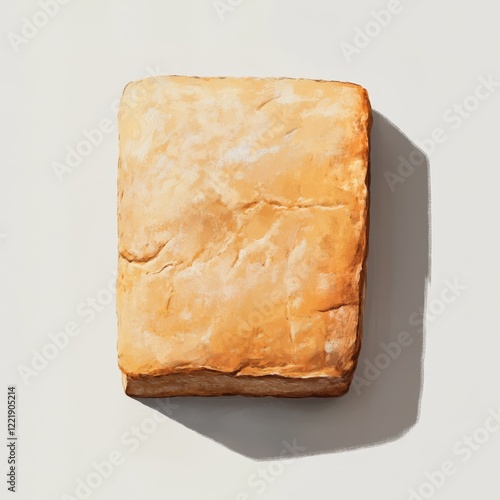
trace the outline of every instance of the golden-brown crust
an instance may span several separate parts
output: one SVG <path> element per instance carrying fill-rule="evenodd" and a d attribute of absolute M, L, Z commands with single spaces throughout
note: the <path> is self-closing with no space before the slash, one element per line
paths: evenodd
<path fill-rule="evenodd" d="M 353 374 L 360 346 L 367 249 L 369 132 L 371 111 L 366 90 L 354 84 L 295 79 L 156 77 L 127 85 L 119 114 L 120 148 L 118 191 L 119 268 L 117 291 L 119 363 L 127 393 L 137 395 L 154 387 L 157 395 L 171 393 L 175 384 L 180 384 L 175 395 L 210 392 L 204 382 L 212 383 L 212 393 L 262 395 L 263 388 L 274 395 L 312 395 L 338 395 L 346 391 Z M 288 393 L 284 384 L 294 382 Z"/>

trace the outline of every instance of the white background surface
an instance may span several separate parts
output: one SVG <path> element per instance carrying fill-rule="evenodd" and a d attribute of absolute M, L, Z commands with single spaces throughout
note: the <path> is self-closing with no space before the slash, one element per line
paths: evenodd
<path fill-rule="evenodd" d="M 498 122 L 500 87 L 455 129 L 442 114 L 474 93 L 480 76 L 500 82 L 498 8 L 494 1 L 400 1 L 401 9 L 371 42 L 348 62 L 339 45 L 353 42 L 355 31 L 372 19 L 371 11 L 387 8 L 388 2 L 244 0 L 220 20 L 211 0 L 159 2 L 72 0 L 29 39 L 15 48 L 9 33 L 21 34 L 24 17 L 31 19 L 40 8 L 36 1 L 2 1 L 1 23 L 3 160 L 1 173 L 0 236 L 3 412 L 5 416 L 7 385 L 18 385 L 18 499 L 77 498 L 77 478 L 85 480 L 94 469 L 92 463 L 106 460 L 115 449 L 124 459 L 92 494 L 90 498 L 261 499 L 338 498 L 407 499 L 446 459 L 454 462 L 457 471 L 431 496 L 452 500 L 499 497 L 500 432 L 491 432 L 467 462 L 454 446 L 466 435 L 484 436 L 479 430 L 492 410 L 500 410 L 497 319 L 498 303 Z M 388 432 L 380 444 L 357 442 L 354 435 L 392 418 L 390 413 L 403 411 L 396 405 L 376 414 L 377 422 L 362 417 L 379 400 L 390 399 L 402 378 L 419 380 L 419 370 L 405 372 L 405 354 L 395 361 L 367 388 L 363 406 L 347 402 L 350 413 L 342 410 L 342 401 L 283 404 L 277 410 L 272 403 L 208 403 L 179 401 L 160 425 L 149 420 L 157 412 L 123 395 L 115 355 L 116 321 L 113 301 L 92 317 L 77 307 L 109 286 L 116 263 L 115 207 L 117 151 L 116 128 L 71 172 L 58 179 L 52 163 L 65 161 L 66 147 L 74 147 L 83 139 L 82 131 L 97 127 L 104 118 L 116 123 L 114 105 L 128 81 L 146 76 L 150 70 L 163 74 L 303 77 L 354 81 L 368 88 L 374 109 L 395 124 L 414 143 L 429 137 L 437 126 L 446 131 L 446 140 L 429 155 L 432 225 L 431 278 L 427 292 L 427 304 L 440 297 L 447 279 L 467 286 L 426 328 L 422 394 L 417 422 L 408 432 Z M 76 322 L 82 332 L 26 383 L 21 379 L 18 366 L 32 367 L 33 349 L 40 351 L 67 322 Z M 284 462 L 255 460 L 280 449 L 263 449 L 280 427 L 288 442 L 307 448 L 302 456 Z M 412 194 L 417 173 L 396 186 L 394 193 L 379 175 L 377 203 Z M 127 434 L 140 425 L 153 430 L 134 451 Z M 390 156 L 395 143 L 378 136 L 379 159 Z M 402 327 L 384 319 L 392 339 Z M 409 225 L 411 234 L 411 214 L 400 214 Z M 370 311 L 369 318 L 376 322 L 377 310 Z M 419 304 L 404 304 L 411 313 Z M 7 471 L 5 451 L 0 458 Z M 287 428 L 287 412 L 294 422 Z M 384 293 L 391 293 L 390 279 Z"/>

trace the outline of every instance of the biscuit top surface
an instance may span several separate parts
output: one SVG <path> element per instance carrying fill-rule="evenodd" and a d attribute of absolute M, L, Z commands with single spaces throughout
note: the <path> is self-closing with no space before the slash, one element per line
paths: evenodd
<path fill-rule="evenodd" d="M 367 180 L 370 107 L 366 91 L 355 84 L 309 80 L 237 78 L 204 78 L 169 76 L 154 77 L 129 84 L 125 89 L 119 113 L 120 152 L 118 186 L 119 273 L 117 287 L 119 365 L 126 375 L 161 374 L 207 369 L 240 375 L 278 374 L 287 377 L 341 376 L 352 368 L 359 345 L 358 330 L 362 269 L 366 251 Z"/>

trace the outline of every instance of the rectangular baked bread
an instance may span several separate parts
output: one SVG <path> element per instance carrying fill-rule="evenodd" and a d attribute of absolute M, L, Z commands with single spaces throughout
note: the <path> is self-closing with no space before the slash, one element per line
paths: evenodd
<path fill-rule="evenodd" d="M 257 396 L 339 396 L 349 389 L 360 349 L 367 246 L 369 136 L 371 110 L 366 90 L 355 83 L 279 78 L 207 78 L 164 76 L 129 83 L 123 94 L 119 115 L 118 220 L 119 248 L 117 295 L 119 365 L 127 395 L 149 397 L 235 394 Z"/>

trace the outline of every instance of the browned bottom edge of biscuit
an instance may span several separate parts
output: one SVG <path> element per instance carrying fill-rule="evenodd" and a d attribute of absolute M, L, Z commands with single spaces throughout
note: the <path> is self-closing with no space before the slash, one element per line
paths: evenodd
<path fill-rule="evenodd" d="M 200 370 L 195 372 L 150 376 L 146 375 L 132 376 L 123 374 L 122 379 L 125 392 L 128 396 L 145 398 L 154 397 L 194 396 L 213 396 L 234 395 L 260 397 L 267 396 L 296 398 L 307 397 L 335 397 L 343 395 L 348 391 L 352 376 L 331 378 L 327 377 L 291 378 L 274 375 L 256 376 L 239 376 L 206 370 Z"/>

